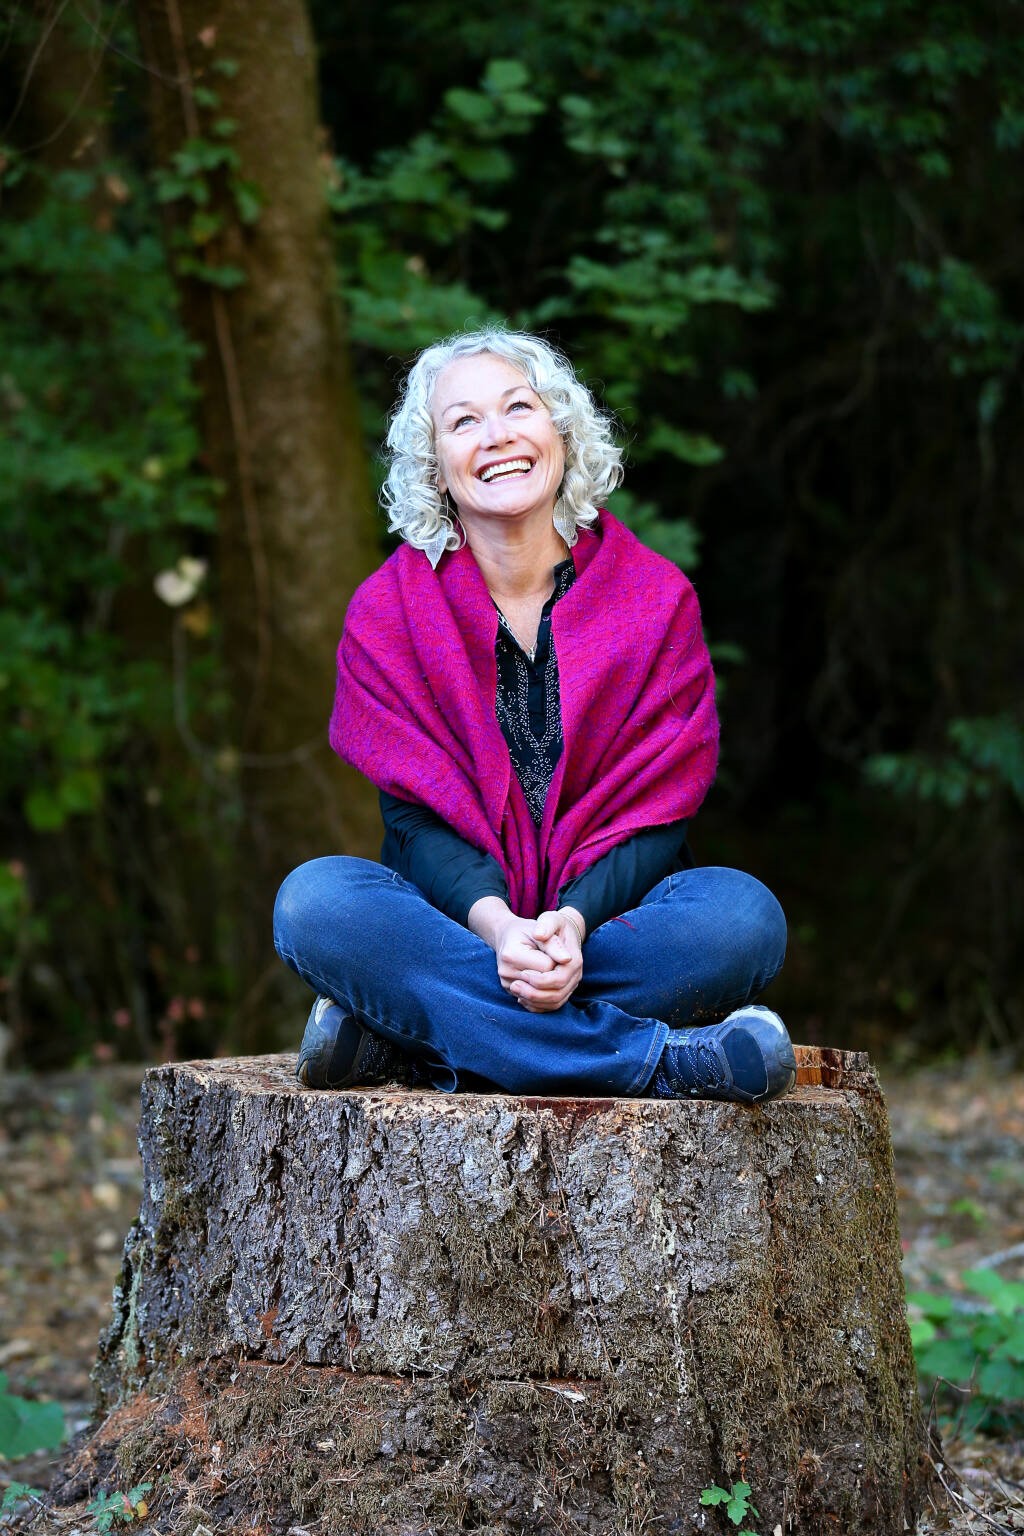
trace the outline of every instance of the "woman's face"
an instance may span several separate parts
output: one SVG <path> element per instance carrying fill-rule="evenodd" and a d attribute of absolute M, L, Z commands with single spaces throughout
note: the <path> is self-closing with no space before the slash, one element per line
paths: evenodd
<path fill-rule="evenodd" d="M 516 367 L 496 354 L 483 353 L 451 362 L 438 376 L 431 404 L 439 469 L 438 488 L 452 497 L 467 531 L 475 524 L 550 518 L 565 470 L 565 447 L 546 406 Z"/>

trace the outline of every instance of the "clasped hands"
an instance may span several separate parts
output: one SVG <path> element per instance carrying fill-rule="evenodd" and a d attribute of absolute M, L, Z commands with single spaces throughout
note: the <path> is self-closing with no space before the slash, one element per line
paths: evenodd
<path fill-rule="evenodd" d="M 485 898 L 475 904 L 469 915 L 469 926 L 495 950 L 500 984 L 529 1012 L 549 1012 L 560 1008 L 578 987 L 583 973 L 581 933 L 585 933 L 583 918 L 574 908 L 543 912 L 535 920 L 517 917 L 500 898 Z"/>

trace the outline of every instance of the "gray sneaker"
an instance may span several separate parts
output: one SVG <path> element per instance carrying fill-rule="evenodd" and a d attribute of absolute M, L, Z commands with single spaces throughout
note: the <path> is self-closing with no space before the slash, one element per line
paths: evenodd
<path fill-rule="evenodd" d="M 670 1031 L 661 1057 L 647 1091 L 649 1097 L 678 1099 L 688 1097 L 751 1103 L 782 1095 L 792 1088 L 796 1079 L 796 1061 L 791 1041 L 781 1018 L 768 1008 L 748 1004 L 717 1024 Z"/>
<path fill-rule="evenodd" d="M 380 1085 L 396 1075 L 402 1053 L 388 1041 L 365 1029 L 328 996 L 321 995 L 316 999 L 308 1019 L 297 1060 L 296 1076 L 304 1086 L 312 1088 L 344 1088 L 357 1085 Z"/>

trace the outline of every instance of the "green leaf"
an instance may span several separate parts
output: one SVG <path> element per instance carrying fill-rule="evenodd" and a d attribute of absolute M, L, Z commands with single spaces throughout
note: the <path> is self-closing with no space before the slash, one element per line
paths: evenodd
<path fill-rule="evenodd" d="M 689 464 L 697 466 L 706 466 L 720 462 L 724 455 L 724 450 L 707 435 L 684 431 L 659 420 L 651 429 L 647 437 L 646 448 L 652 452 L 666 452 Z"/>
<path fill-rule="evenodd" d="M 244 224 L 252 225 L 259 219 L 265 200 L 263 192 L 257 183 L 251 180 L 239 177 L 231 178 L 230 186 L 239 217 Z"/>
<path fill-rule="evenodd" d="M 514 167 L 510 156 L 498 146 L 471 146 L 459 147 L 453 151 L 453 160 L 456 166 L 469 180 L 484 182 L 498 182 L 507 180 L 512 174 Z"/>
<path fill-rule="evenodd" d="M 7 1486 L 3 1498 L 0 1502 L 0 1515 L 11 1513 L 19 1502 L 26 1498 L 38 1499 L 42 1497 L 43 1490 L 19 1481 L 12 1481 Z"/>
<path fill-rule="evenodd" d="M 481 93 L 457 87 L 447 90 L 444 97 L 445 105 L 456 115 L 468 123 L 480 124 L 493 120 L 495 110 L 493 102 L 486 96 Z"/>
<path fill-rule="evenodd" d="M 988 1397 L 1001 1402 L 1024 1402 L 1024 1367 L 1006 1358 L 997 1358 L 988 1361 L 981 1367 L 977 1380 L 978 1390 Z"/>
<path fill-rule="evenodd" d="M 716 1506 L 728 1502 L 731 1496 L 728 1491 L 715 1484 L 701 1492 L 700 1503 L 705 1506 Z"/>
<path fill-rule="evenodd" d="M 500 99 L 503 109 L 511 115 L 525 117 L 534 116 L 545 111 L 545 105 L 540 99 L 529 93 L 518 91 L 510 91 L 502 94 Z"/>
<path fill-rule="evenodd" d="M 199 209 L 191 216 L 187 227 L 188 237 L 194 244 L 199 245 L 207 243 L 222 231 L 225 222 L 222 214 L 213 210 Z"/>
<path fill-rule="evenodd" d="M 987 1298 L 998 1313 L 1005 1317 L 1012 1316 L 1016 1311 L 1024 1309 L 1024 1283 L 1007 1281 L 993 1269 L 970 1269 L 964 1271 L 962 1277 L 964 1283 L 970 1290 Z"/>
<path fill-rule="evenodd" d="M 971 1378 L 977 1357 L 975 1349 L 970 1341 L 962 1338 L 952 1339 L 940 1338 L 923 1346 L 918 1357 L 919 1368 L 924 1373 L 946 1379 L 962 1386 Z"/>
<path fill-rule="evenodd" d="M 1000 1348 L 1007 1357 L 1024 1364 L 1024 1319 L 1009 1324 L 1002 1338 Z"/>
<path fill-rule="evenodd" d="M 53 832 L 63 827 L 67 819 L 67 811 L 59 796 L 46 786 L 38 786 L 29 793 L 24 802 L 24 811 L 29 824 L 36 832 Z"/>
<path fill-rule="evenodd" d="M 746 649 L 736 642 L 720 640 L 709 642 L 709 653 L 716 669 L 722 665 L 742 665 L 748 661 L 748 653 Z"/>
<path fill-rule="evenodd" d="M 246 282 L 246 273 L 242 269 L 230 264 L 213 265 L 187 255 L 180 256 L 177 263 L 179 272 L 225 290 L 235 289 Z"/>
<path fill-rule="evenodd" d="M 61 1444 L 65 1430 L 63 1411 L 59 1403 L 33 1401 L 8 1393 L 6 1375 L 0 1372 L 0 1456 L 15 1460 L 41 1450 L 55 1448 Z"/>
<path fill-rule="evenodd" d="M 58 788 L 59 799 L 64 809 L 70 814 L 89 812 L 97 808 L 102 800 L 102 781 L 99 774 L 93 768 L 78 768 L 66 775 L 61 781 Z"/>
<path fill-rule="evenodd" d="M 617 489 L 612 499 L 612 506 L 616 514 L 643 543 L 685 571 L 692 571 L 699 563 L 700 533 L 693 522 L 686 518 L 671 520 L 663 516 L 655 503 L 639 502 L 627 491 Z"/>
<path fill-rule="evenodd" d="M 494 59 L 489 62 L 484 73 L 483 81 L 485 88 L 498 92 L 518 90 L 527 84 L 530 78 L 529 71 L 520 61 L 512 59 Z"/>
<path fill-rule="evenodd" d="M 918 1308 L 925 1316 L 933 1320 L 940 1320 L 950 1317 L 954 1311 L 954 1306 L 952 1298 L 946 1294 L 915 1291 L 908 1293 L 906 1299 L 908 1307 Z"/>
<path fill-rule="evenodd" d="M 154 1486 L 150 1481 L 133 1486 L 127 1493 L 116 1491 L 99 1491 L 87 1506 L 87 1511 L 93 1518 L 97 1532 L 105 1533 L 111 1530 L 115 1522 L 126 1524 L 134 1522 L 138 1514 L 138 1508 L 144 1501 L 144 1495 Z"/>
<path fill-rule="evenodd" d="M 730 1499 L 726 1506 L 725 1513 L 732 1523 L 738 1526 L 746 1517 L 748 1513 L 758 1517 L 758 1511 L 750 1501 L 751 1490 L 750 1485 L 745 1482 L 733 1483 Z"/>

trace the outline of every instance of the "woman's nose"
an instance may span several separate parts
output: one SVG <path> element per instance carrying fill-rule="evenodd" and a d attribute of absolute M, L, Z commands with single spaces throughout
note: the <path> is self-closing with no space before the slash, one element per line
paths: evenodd
<path fill-rule="evenodd" d="M 487 444 L 499 445 L 508 441 L 512 434 L 509 421 L 503 412 L 487 413 L 484 419 L 484 437 Z"/>

